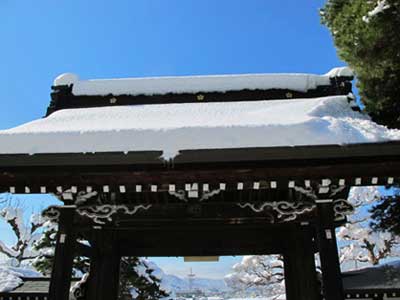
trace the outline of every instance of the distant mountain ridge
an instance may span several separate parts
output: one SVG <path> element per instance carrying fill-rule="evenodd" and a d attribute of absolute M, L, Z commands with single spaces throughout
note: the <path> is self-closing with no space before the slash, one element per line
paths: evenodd
<path fill-rule="evenodd" d="M 146 260 L 146 264 L 152 269 L 154 270 L 153 274 L 161 279 L 161 285 L 163 289 L 173 292 L 180 292 L 189 291 L 190 287 L 189 280 L 186 278 L 182 278 L 175 275 L 167 274 L 159 267 L 153 262 Z M 192 286 L 193 289 L 198 289 L 204 292 L 224 292 L 230 290 L 223 279 L 194 278 Z"/>
<path fill-rule="evenodd" d="M 223 279 L 194 278 L 192 285 L 192 289 L 198 289 L 205 292 L 222 292 L 230 290 Z M 162 281 L 163 286 L 168 287 L 172 291 L 177 292 L 188 291 L 190 287 L 189 280 L 185 278 L 185 279 L 181 278 L 177 276 L 168 274 L 164 274 Z"/>

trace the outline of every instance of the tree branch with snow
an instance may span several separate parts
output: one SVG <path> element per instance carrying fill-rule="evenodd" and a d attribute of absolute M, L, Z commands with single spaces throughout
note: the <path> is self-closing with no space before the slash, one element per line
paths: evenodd
<path fill-rule="evenodd" d="M 283 259 L 281 256 L 275 255 L 269 256 L 244 256 L 241 262 L 236 264 L 232 268 L 233 272 L 229 274 L 224 278 L 228 286 L 237 291 L 253 290 L 263 296 L 274 297 L 279 297 L 285 294 L 284 280 Z"/>
<path fill-rule="evenodd" d="M 38 231 L 43 224 L 45 222 L 39 214 L 33 214 L 27 224 L 24 222 L 23 209 L 19 207 L 6 206 L 0 210 L 0 216 L 9 226 L 16 238 L 14 245 L 8 245 L 3 241 L 0 240 L 0 252 L 10 259 L 11 259 L 19 266 L 24 261 L 34 259 L 38 253 L 33 249 L 33 245 L 40 235 Z"/>
<path fill-rule="evenodd" d="M 378 187 L 356 187 L 351 190 L 349 197 L 349 202 L 355 206 L 355 213 L 349 217 L 348 223 L 339 230 L 337 234 L 338 239 L 343 245 L 340 250 L 341 263 L 355 262 L 357 268 L 358 263 L 363 263 L 371 265 L 377 265 L 382 260 L 391 256 L 399 256 L 399 238 L 388 232 L 375 232 L 370 225 L 371 216 L 370 209 L 374 202 L 381 198 Z"/>

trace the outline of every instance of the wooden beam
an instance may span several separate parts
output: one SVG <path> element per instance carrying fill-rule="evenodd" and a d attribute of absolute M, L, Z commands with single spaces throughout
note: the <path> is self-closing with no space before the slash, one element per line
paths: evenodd
<path fill-rule="evenodd" d="M 317 204 L 318 220 L 316 225 L 317 239 L 322 272 L 323 292 L 326 300 L 343 300 L 344 296 L 342 278 L 338 253 L 334 222 L 334 218 L 333 203 L 328 200 Z"/>
<path fill-rule="evenodd" d="M 116 230 L 121 256 L 216 256 L 276 254 L 282 252 L 285 244 L 286 234 L 290 231 L 284 226 L 275 226 L 268 224 L 253 226 L 233 226 L 229 227 L 225 226 L 205 227 L 202 229 L 198 227 L 193 227 L 188 223 L 178 228 L 168 225 L 163 228 L 156 228 L 145 230 L 136 229 L 120 230 Z"/>
<path fill-rule="evenodd" d="M 69 295 L 70 285 L 72 274 L 72 267 L 74 256 L 74 250 L 76 239 L 76 234 L 74 230 L 73 223 L 74 209 L 69 208 L 62 210 L 59 219 L 59 228 L 57 236 L 57 241 L 49 289 L 49 300 L 69 300 Z"/>

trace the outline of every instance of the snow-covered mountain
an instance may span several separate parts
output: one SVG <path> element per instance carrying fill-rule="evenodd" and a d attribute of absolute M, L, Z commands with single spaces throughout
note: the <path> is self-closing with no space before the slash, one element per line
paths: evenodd
<path fill-rule="evenodd" d="M 147 265 L 155 271 L 152 273 L 162 280 L 162 288 L 171 292 L 177 292 L 188 291 L 190 287 L 189 284 L 189 280 L 186 278 L 181 278 L 175 275 L 167 274 L 159 267 L 154 263 L 145 259 Z M 204 292 L 222 292 L 230 290 L 223 279 L 194 278 L 192 286 L 193 289 L 198 289 Z"/>
<path fill-rule="evenodd" d="M 227 291 L 230 289 L 226 285 L 223 279 L 218 280 L 218 279 L 197 278 L 193 280 L 192 289 L 198 289 L 204 292 L 218 292 Z M 172 291 L 178 292 L 181 291 L 188 291 L 190 287 L 188 279 L 184 279 L 174 275 L 165 274 L 162 281 L 163 282 L 163 286 L 167 287 Z"/>

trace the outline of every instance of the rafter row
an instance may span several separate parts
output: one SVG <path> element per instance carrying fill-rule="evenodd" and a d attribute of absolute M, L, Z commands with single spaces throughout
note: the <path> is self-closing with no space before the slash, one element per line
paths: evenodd
<path fill-rule="evenodd" d="M 169 183 L 161 184 L 114 184 L 98 186 L 99 185 L 75 185 L 69 186 L 53 184 L 51 186 L 39 185 L 33 185 L 0 187 L 0 192 L 6 192 L 14 194 L 28 194 L 39 193 L 44 194 L 49 193 L 60 194 L 66 192 L 76 194 L 80 191 L 84 191 L 88 193 L 95 191 L 105 193 L 120 193 L 122 194 L 132 192 L 140 193 L 145 192 L 155 193 L 160 192 L 174 192 L 180 190 L 188 192 L 208 192 L 212 190 L 229 191 L 272 189 L 282 189 L 293 188 L 301 186 L 307 188 L 318 186 L 318 193 L 323 194 L 328 193 L 330 185 L 344 186 L 396 185 L 400 183 L 400 178 L 390 177 L 379 177 L 365 178 L 357 177 L 349 179 L 330 179 L 328 178 L 318 181 L 307 179 L 303 181 L 294 180 L 284 181 L 280 180 L 274 181 L 242 181 L 235 183 L 220 182 L 219 184 L 203 183 L 199 183 L 173 184 Z"/>

